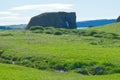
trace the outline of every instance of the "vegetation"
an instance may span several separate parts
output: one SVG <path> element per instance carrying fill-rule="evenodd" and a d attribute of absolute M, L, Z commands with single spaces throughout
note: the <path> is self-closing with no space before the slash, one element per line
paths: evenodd
<path fill-rule="evenodd" d="M 84 29 L 84 30 L 67 29 L 48 27 L 45 28 L 37 26 L 37 29 L 33 29 L 24 31 L 0 31 L 0 62 L 3 63 L 20 65 L 28 67 L 35 68 L 41 70 L 47 70 L 50 75 L 54 75 L 54 74 L 58 75 L 54 72 L 64 72 L 63 74 L 59 73 L 66 78 L 62 80 L 67 80 L 68 76 L 64 76 L 66 75 L 70 75 L 71 79 L 75 80 L 76 78 L 72 76 L 74 75 L 79 76 L 79 75 L 84 78 L 83 79 L 87 80 L 87 78 L 90 80 L 89 78 L 97 80 L 107 80 L 105 77 L 110 76 L 115 76 L 116 80 L 117 80 L 118 76 L 120 72 L 120 66 L 119 61 L 120 53 L 120 36 L 119 32 L 114 32 L 114 29 L 110 31 L 107 31 L 100 28 L 99 27 L 95 28 Z M 83 76 L 86 75 L 101 75 L 103 76 L 98 76 L 93 78 L 93 76 Z M 112 24 L 115 28 L 119 28 L 115 26 L 120 24 L 120 23 L 116 23 L 118 24 Z M 56 78 L 54 79 L 50 78 L 53 80 L 57 80 L 55 79 L 61 80 L 61 79 Z M 50 80 L 48 79 L 42 79 L 45 80 Z M 81 78 L 79 77 L 78 77 L 78 80 Z M 108 79 L 112 78 L 108 78 Z"/>
<path fill-rule="evenodd" d="M 68 34 L 73 34 L 83 36 L 91 36 L 99 38 L 107 38 L 111 39 L 109 38 L 114 39 L 119 39 L 120 38 L 118 34 L 115 33 L 102 31 L 94 30 L 94 27 L 93 30 L 88 30 L 90 29 L 86 30 L 82 30 L 70 29 L 59 28 L 49 27 L 35 26 L 34 26 L 29 29 L 34 33 L 40 33 L 53 34 L 57 35 Z"/>
<path fill-rule="evenodd" d="M 95 27 L 89 28 L 89 30 L 93 30 L 102 31 L 110 33 L 120 34 L 120 22 L 116 22 L 118 23 L 109 24 L 104 26 Z"/>
<path fill-rule="evenodd" d="M 43 71 L 31 68 L 28 68 L 20 66 L 4 64 L 0 64 L 0 80 L 119 80 L 119 78 L 120 74 L 105 75 L 101 76 L 86 76 L 78 74 L 76 74 L 71 72 L 67 73 L 69 72 L 62 73 L 56 72 L 47 71 Z"/>

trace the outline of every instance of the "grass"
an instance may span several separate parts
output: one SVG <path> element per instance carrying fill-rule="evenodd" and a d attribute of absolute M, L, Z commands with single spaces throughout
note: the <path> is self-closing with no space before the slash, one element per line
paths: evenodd
<path fill-rule="evenodd" d="M 104 26 L 94 27 L 89 30 L 94 30 L 107 32 L 113 33 L 120 34 L 120 22 L 116 23 L 110 24 Z"/>
<path fill-rule="evenodd" d="M 108 80 L 112 79 L 113 80 L 119 80 L 120 66 L 120 58 L 119 60 L 120 54 L 120 40 L 118 36 L 118 38 L 100 37 L 96 37 L 93 35 L 88 35 L 90 30 L 91 31 L 97 31 L 101 32 L 114 33 L 118 35 L 119 37 L 119 31 L 117 32 L 114 30 L 118 30 L 119 23 L 115 23 L 117 24 L 113 24 L 105 26 L 104 25 L 105 29 L 102 27 L 90 28 L 83 31 L 89 31 L 82 35 L 77 33 L 75 34 L 66 34 L 58 35 L 42 33 L 35 33 L 31 31 L 16 31 L 18 30 L 10 31 L 0 31 L 0 61 L 1 63 L 14 64 L 29 67 L 28 69 L 35 68 L 37 69 L 31 69 L 39 72 L 35 72 L 36 75 L 38 75 L 41 73 L 44 77 L 43 78 L 33 75 L 33 77 L 31 78 L 32 75 L 27 75 L 27 70 L 25 74 L 19 73 L 17 74 L 20 75 L 26 75 L 28 76 L 25 80 L 53 80 L 81 80 L 79 79 L 86 80 Z M 54 72 L 57 70 L 57 71 L 61 70 L 66 71 L 63 73 L 58 73 Z M 116 29 L 105 30 L 112 26 Z M 16 77 L 17 80 L 19 80 L 19 78 Z M 102 33 L 103 37 L 105 34 Z M 77 30 L 78 32 L 82 30 Z M 44 78 L 46 76 L 49 78 Z M 41 71 L 41 70 L 45 70 L 46 71 Z M 81 75 L 81 74 L 85 74 L 86 75 Z M 25 71 L 24 68 L 23 71 Z M 5 64 L 0 64 L 3 65 Z M 47 74 L 49 75 L 45 75 L 46 74 Z M 91 76 L 94 75 L 96 76 Z"/>
<path fill-rule="evenodd" d="M 101 76 L 86 76 L 70 72 L 69 73 L 65 72 L 67 73 L 62 73 L 43 71 L 31 68 L 28 68 L 20 66 L 4 64 L 0 64 L 0 79 L 3 80 L 119 80 L 119 78 L 120 74 L 105 75 Z"/>
<path fill-rule="evenodd" d="M 116 69 L 119 71 L 120 63 L 119 65 L 120 48 L 119 50 L 120 44 L 119 46 L 120 41 L 115 39 L 116 40 L 106 39 L 101 39 L 90 36 L 69 35 L 64 35 L 58 36 L 50 34 L 38 34 L 27 31 L 28 32 L 20 31 L 1 31 L 2 36 L 0 38 L 1 49 L 3 52 L 1 55 L 2 60 L 1 62 L 9 63 L 13 63 L 14 62 L 15 64 L 22 65 L 29 67 L 37 68 L 39 69 L 56 70 L 62 70 L 60 69 L 67 71 L 71 70 L 75 70 L 78 68 L 95 68 L 100 66 L 101 68 L 104 67 L 108 68 L 110 70 L 109 73 L 113 73 L 115 68 Z M 106 66 L 106 64 L 111 64 L 110 66 Z M 94 66 L 91 66 L 91 64 L 94 64 Z M 105 74 L 107 73 L 109 72 L 105 72 Z M 7 35 L 7 36 L 5 35 L 6 33 Z"/>

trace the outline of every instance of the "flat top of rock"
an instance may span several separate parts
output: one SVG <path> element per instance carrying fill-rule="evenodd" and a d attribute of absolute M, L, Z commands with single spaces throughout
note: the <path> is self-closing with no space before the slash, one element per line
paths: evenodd
<path fill-rule="evenodd" d="M 77 14 L 74 12 L 46 12 L 38 15 L 37 16 L 41 16 L 51 14 L 68 14 L 66 13 Z M 35 16 L 35 17 L 36 17 L 36 16 Z"/>

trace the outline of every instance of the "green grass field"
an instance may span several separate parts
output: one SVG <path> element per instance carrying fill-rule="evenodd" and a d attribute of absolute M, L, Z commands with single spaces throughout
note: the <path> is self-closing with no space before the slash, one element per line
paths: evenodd
<path fill-rule="evenodd" d="M 0 80 L 119 80 L 119 78 L 120 74 L 105 75 L 97 76 L 85 76 L 83 75 L 70 72 L 69 73 L 65 72 L 67 73 L 62 73 L 43 71 L 31 68 L 28 68 L 20 66 L 13 65 L 7 64 L 0 64 Z"/>
<path fill-rule="evenodd" d="M 59 35 L 40 33 L 34 33 L 31 31 L 19 31 L 15 30 L 17 31 L 0 31 L 0 62 L 3 63 L 19 65 L 28 67 L 32 68 L 28 68 L 11 65 L 0 64 L 0 75 L 2 75 L 1 79 L 4 80 L 119 80 L 120 72 L 120 38 L 115 38 L 117 39 L 106 37 L 108 38 L 100 38 L 92 36 L 86 36 L 75 34 L 67 34 Z M 98 27 L 86 29 L 86 31 L 93 31 L 93 30 L 101 32 L 114 33 L 118 35 L 120 35 L 119 31 L 119 27 L 120 23 L 114 23 L 116 24 L 112 24 L 101 27 Z M 55 71 L 59 71 L 60 70 L 65 71 L 62 73 L 58 72 L 57 74 Z M 16 78 L 14 75 L 15 71 L 17 71 L 16 74 Z M 96 69 L 100 69 L 97 72 Z M 8 75 L 6 74 L 4 73 L 8 73 Z M 10 73 L 6 72 L 9 71 Z M 11 78 L 9 77 L 14 76 Z"/>
<path fill-rule="evenodd" d="M 109 24 L 104 26 L 96 27 L 91 28 L 91 30 L 103 31 L 107 32 L 120 34 L 120 23 L 112 23 L 114 24 Z"/>

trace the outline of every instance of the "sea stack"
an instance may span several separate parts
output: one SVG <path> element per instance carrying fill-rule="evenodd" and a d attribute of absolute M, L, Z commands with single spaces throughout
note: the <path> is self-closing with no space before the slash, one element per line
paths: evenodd
<path fill-rule="evenodd" d="M 77 28 L 76 23 L 76 13 L 74 12 L 68 12 L 70 13 L 64 12 L 50 12 L 48 13 L 43 13 L 39 15 L 32 17 L 26 28 L 27 29 L 28 29 L 32 26 L 37 26 L 50 27 L 48 26 L 52 27 L 50 26 L 57 28 L 66 28 L 70 29 Z"/>

